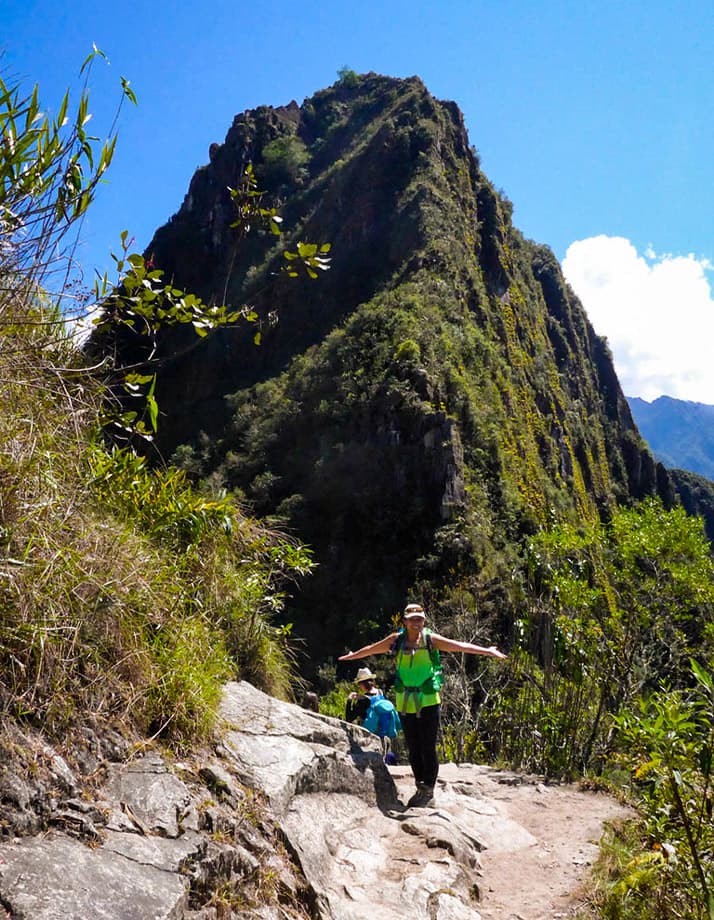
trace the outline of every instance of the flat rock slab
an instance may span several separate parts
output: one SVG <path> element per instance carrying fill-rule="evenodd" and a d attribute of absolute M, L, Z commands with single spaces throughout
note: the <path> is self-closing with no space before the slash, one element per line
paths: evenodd
<path fill-rule="evenodd" d="M 0 848 L 0 879 L 3 901 L 11 907 L 13 920 L 178 920 L 184 916 L 187 903 L 187 880 L 157 865 L 155 858 L 148 862 L 115 852 L 108 848 L 92 849 L 83 843 L 62 835 L 49 835 L 41 838 L 25 838 Z"/>
<path fill-rule="evenodd" d="M 283 829 L 318 897 L 322 916 L 338 920 L 361 920 L 370 916 L 386 920 L 413 920 L 419 918 L 478 920 L 476 879 L 470 867 L 476 861 L 477 849 L 457 828 L 438 828 L 441 840 L 449 839 L 448 845 L 432 844 L 433 826 L 420 832 L 406 832 L 406 814 L 396 811 L 386 814 L 358 798 L 346 796 L 312 795 L 296 797 L 283 820 Z M 468 857 L 468 865 L 464 866 L 448 851 L 452 847 Z M 414 826 L 428 819 L 417 815 L 411 822 Z"/>
<path fill-rule="evenodd" d="M 118 828 L 125 827 L 145 833 L 154 833 L 175 839 L 180 835 L 183 821 L 188 814 L 191 801 L 190 791 L 180 779 L 168 770 L 166 763 L 154 752 L 126 765 L 110 764 L 109 776 L 104 788 L 104 795 L 115 812 L 113 819 Z M 125 817 L 120 816 L 116 811 L 120 811 Z"/>

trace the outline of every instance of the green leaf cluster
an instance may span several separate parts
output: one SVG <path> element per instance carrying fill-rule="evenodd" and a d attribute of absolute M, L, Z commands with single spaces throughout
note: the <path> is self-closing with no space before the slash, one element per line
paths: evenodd
<path fill-rule="evenodd" d="M 19 291 L 22 284 L 40 284 L 50 270 L 55 271 L 62 260 L 68 258 L 71 248 L 64 245 L 67 235 L 83 216 L 93 199 L 98 185 L 112 161 L 117 141 L 116 133 L 103 142 L 88 133 L 87 126 L 90 120 L 88 85 L 91 68 L 96 58 L 105 56 L 95 47 L 82 66 L 85 79 L 75 111 L 71 113 L 69 92 L 64 94 L 55 117 L 42 110 L 37 86 L 28 94 L 24 94 L 20 85 L 9 83 L 0 77 L 0 230 L 5 243 L 0 258 L 0 271 L 4 280 L 4 297 L 8 295 L 8 281 L 13 280 Z M 135 97 L 126 84 L 122 97 L 135 101 Z"/>
<path fill-rule="evenodd" d="M 653 905 L 657 905 L 656 916 L 666 920 L 709 920 L 714 914 L 714 873 L 711 862 L 714 837 L 711 820 L 714 741 L 714 681 L 710 667 L 691 659 L 692 686 L 684 691 L 664 686 L 620 717 L 617 722 L 622 742 L 621 762 L 631 770 L 633 792 L 640 810 L 639 839 L 632 843 L 628 860 L 620 868 L 604 901 L 625 906 L 629 918 L 638 907 L 654 918 Z"/>

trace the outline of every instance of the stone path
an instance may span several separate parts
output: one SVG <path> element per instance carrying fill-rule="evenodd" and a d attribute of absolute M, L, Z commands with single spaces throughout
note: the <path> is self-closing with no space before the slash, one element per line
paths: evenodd
<path fill-rule="evenodd" d="M 442 765 L 433 808 L 405 808 L 413 789 L 409 767 L 384 767 L 378 740 L 361 728 L 277 701 L 243 682 L 225 686 L 222 708 L 223 725 L 213 750 L 202 752 L 191 765 L 171 763 L 154 750 L 127 763 L 110 763 L 93 799 L 75 795 L 57 803 L 48 833 L 0 841 L 0 919 L 22 920 L 281 920 L 306 917 L 300 903 L 309 902 L 311 916 L 328 920 L 552 920 L 569 916 L 577 903 L 577 892 L 595 857 L 604 821 L 628 815 L 612 798 L 473 765 Z M 292 862 L 275 839 L 261 835 L 265 822 L 250 807 L 250 788 L 262 793 Z M 284 896 L 267 903 L 260 890 L 261 879 L 272 878 Z M 232 907 L 218 911 L 214 895 L 220 888 Z"/>

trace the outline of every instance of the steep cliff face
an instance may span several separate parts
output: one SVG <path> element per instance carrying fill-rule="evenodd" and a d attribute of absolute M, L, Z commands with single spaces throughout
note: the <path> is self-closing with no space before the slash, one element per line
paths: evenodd
<path fill-rule="evenodd" d="M 668 471 L 681 504 L 688 514 L 702 517 L 706 534 L 710 541 L 714 545 L 714 481 L 686 470 L 676 469 Z"/>
<path fill-rule="evenodd" d="M 511 207 L 482 173 L 456 104 L 434 100 L 418 78 L 399 80 L 371 74 L 321 91 L 298 107 L 262 108 L 237 116 L 222 145 L 211 145 L 210 163 L 196 172 L 181 210 L 155 235 L 148 252 L 179 286 L 196 290 L 204 299 L 253 304 L 263 317 L 275 310 L 280 321 L 265 328 L 260 348 L 252 346 L 253 329 L 219 332 L 181 357 L 181 335 L 165 338 L 163 353 L 178 355 L 167 366 L 157 392 L 163 415 L 159 444 L 167 455 L 180 444 L 182 462 L 244 494 L 259 515 L 277 515 L 314 548 L 321 567 L 293 603 L 297 631 L 325 653 L 341 650 L 369 622 L 383 625 L 410 591 L 453 599 L 459 590 L 505 617 L 514 593 L 506 584 L 523 538 L 550 519 L 605 516 L 613 503 L 658 493 L 672 501 L 669 478 L 654 462 L 637 432 L 605 342 L 597 337 L 549 249 L 525 240 L 511 222 Z M 285 240 L 254 234 L 236 253 L 231 238 L 231 204 L 227 186 L 235 186 L 250 161 L 262 185 L 283 208 Z M 332 242 L 333 267 L 317 281 L 276 278 L 283 250 L 299 240 Z"/>

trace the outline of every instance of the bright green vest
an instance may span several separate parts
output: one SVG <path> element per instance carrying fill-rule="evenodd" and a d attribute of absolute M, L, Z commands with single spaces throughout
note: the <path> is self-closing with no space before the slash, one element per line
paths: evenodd
<path fill-rule="evenodd" d="M 396 665 L 397 679 L 395 683 L 397 707 L 398 713 L 418 713 L 422 707 L 435 705 L 441 702 L 439 692 L 425 692 L 422 687 L 434 673 L 433 663 L 428 648 L 424 647 L 411 652 L 400 649 L 397 653 Z"/>

